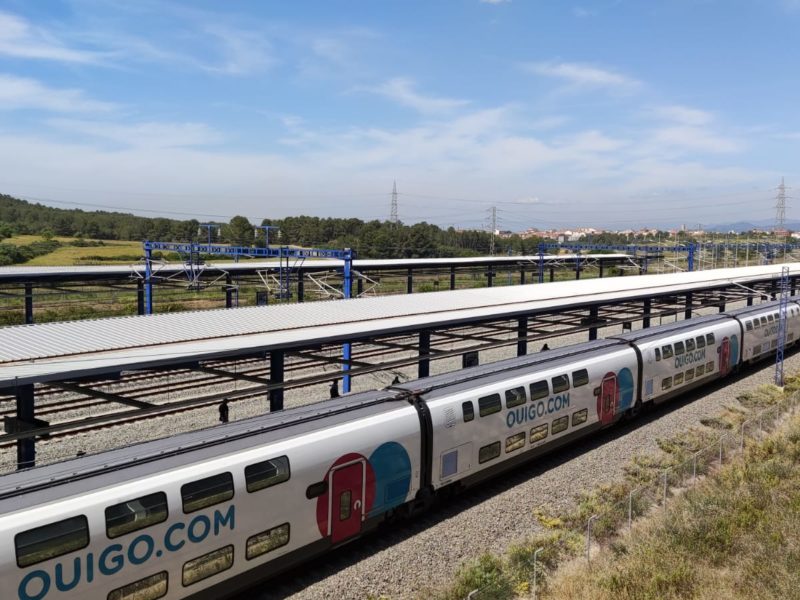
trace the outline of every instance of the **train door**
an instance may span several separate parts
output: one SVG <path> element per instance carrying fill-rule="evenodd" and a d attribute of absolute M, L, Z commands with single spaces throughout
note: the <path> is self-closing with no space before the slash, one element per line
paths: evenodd
<path fill-rule="evenodd" d="M 366 482 L 366 471 L 363 459 L 337 467 L 330 472 L 329 513 L 329 519 L 331 540 L 334 544 L 342 541 L 359 533 L 364 515 L 364 502 Z"/>
<path fill-rule="evenodd" d="M 611 423 L 615 414 L 618 394 L 618 388 L 617 375 L 611 371 L 605 375 L 602 381 L 600 397 L 598 399 L 598 414 L 600 421 L 603 425 Z"/>
<path fill-rule="evenodd" d="M 720 376 L 723 377 L 728 374 L 730 366 L 729 362 L 730 360 L 730 340 L 726 336 L 722 341 L 719 351 L 719 368 Z"/>

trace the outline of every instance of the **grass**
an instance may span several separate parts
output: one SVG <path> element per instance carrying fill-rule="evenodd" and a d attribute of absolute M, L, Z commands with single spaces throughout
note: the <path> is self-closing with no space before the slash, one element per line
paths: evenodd
<path fill-rule="evenodd" d="M 109 264 L 129 264 L 138 262 L 143 255 L 142 242 L 129 242 L 105 241 L 103 246 L 82 247 L 70 246 L 63 246 L 48 254 L 37 257 L 25 263 L 24 266 L 63 266 Z"/>
<path fill-rule="evenodd" d="M 533 575 L 533 554 L 538 548 L 538 597 L 560 600 L 609 599 L 732 598 L 800 598 L 800 523 L 800 418 L 795 419 L 789 435 L 775 435 L 748 448 L 748 464 L 732 463 L 688 493 L 672 499 L 666 523 L 661 510 L 653 511 L 664 469 L 670 469 L 669 487 L 676 488 L 687 475 L 680 470 L 691 464 L 694 453 L 713 444 L 725 431 L 736 431 L 751 414 L 736 405 L 727 408 L 703 427 L 693 428 L 671 438 L 658 440 L 660 455 L 634 457 L 620 481 L 606 483 L 578 497 L 573 509 L 557 515 L 540 506 L 532 512 L 545 532 L 508 549 L 503 557 L 485 554 L 461 568 L 450 585 L 431 596 L 437 600 L 460 600 L 478 588 L 480 600 L 504 600 L 528 596 Z M 784 389 L 764 385 L 737 398 L 745 409 L 756 411 L 774 405 L 800 390 L 800 377 L 789 378 Z M 583 559 L 587 519 L 598 514 L 592 525 L 592 541 L 603 546 L 589 571 Z M 638 519 L 635 538 L 619 535 L 627 525 L 627 501 L 633 489 L 633 517 Z M 780 577 L 763 587 L 761 579 L 769 579 L 769 560 L 780 561 Z M 716 453 L 702 453 L 697 461 L 698 473 L 706 472 Z M 738 588 L 738 595 L 728 595 L 744 573 L 749 575 L 749 587 Z M 790 556 L 778 556 L 781 547 L 788 548 Z M 773 504 L 782 514 L 773 516 Z"/>

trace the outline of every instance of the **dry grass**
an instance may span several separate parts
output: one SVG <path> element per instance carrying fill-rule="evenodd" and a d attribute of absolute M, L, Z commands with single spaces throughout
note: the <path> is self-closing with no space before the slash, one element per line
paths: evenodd
<path fill-rule="evenodd" d="M 72 246 L 64 246 L 51 253 L 37 257 L 25 263 L 24 266 L 63 266 L 101 264 L 130 264 L 136 262 L 143 254 L 142 244 L 138 242 L 118 242 L 106 241 L 103 246 L 80 247 Z"/>

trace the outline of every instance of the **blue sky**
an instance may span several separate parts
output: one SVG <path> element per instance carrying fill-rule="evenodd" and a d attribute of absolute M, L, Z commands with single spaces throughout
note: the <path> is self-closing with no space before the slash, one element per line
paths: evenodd
<path fill-rule="evenodd" d="M 788 186 L 800 185 L 800 79 L 797 75 L 800 0 L 606 0 L 573 2 L 557 0 L 372 0 L 193 2 L 138 0 L 0 0 L 0 191 L 61 206 L 97 205 L 204 219 L 244 214 L 253 219 L 303 214 L 388 219 L 392 181 L 397 180 L 401 220 L 470 227 L 486 225 L 490 207 L 497 206 L 501 228 L 604 226 L 619 229 L 648 225 L 709 224 L 774 218 L 775 189 L 784 175 Z M 790 199 L 787 217 L 798 215 Z"/>

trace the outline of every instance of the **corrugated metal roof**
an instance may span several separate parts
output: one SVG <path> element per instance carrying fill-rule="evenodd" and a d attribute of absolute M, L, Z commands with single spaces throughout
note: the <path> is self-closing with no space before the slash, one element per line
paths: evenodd
<path fill-rule="evenodd" d="M 357 259 L 353 261 L 353 269 L 388 270 L 394 268 L 429 268 L 450 266 L 463 267 L 491 264 L 504 265 L 514 265 L 522 263 L 538 264 L 538 255 L 534 256 L 509 256 L 417 259 L 383 259 L 365 260 Z M 67 266 L 22 266 L 0 267 L 0 280 L 23 277 L 32 279 L 52 277 L 62 275 L 66 276 L 105 277 L 117 275 L 121 277 L 144 275 L 144 264 L 138 263 L 127 265 Z M 243 259 L 239 262 L 211 262 L 204 265 L 205 269 L 217 269 L 231 272 L 276 269 L 280 266 L 278 261 L 258 261 Z M 322 269 L 341 269 L 344 261 L 315 259 L 297 262 L 296 266 L 307 270 Z M 163 265 L 154 265 L 154 271 L 161 275 L 169 273 L 181 273 L 184 269 L 183 265 L 174 263 Z M 591 259 L 622 260 L 629 256 L 625 254 L 613 254 L 591 255 L 583 254 L 581 259 Z M 570 261 L 575 259 L 576 254 L 545 255 L 545 262 Z"/>
<path fill-rule="evenodd" d="M 782 264 L 675 274 L 611 278 L 406 295 L 365 298 L 351 300 L 163 314 L 0 328 L 0 384 L 53 380 L 125 369 L 150 367 L 190 360 L 242 354 L 275 348 L 294 348 L 339 340 L 355 339 L 480 320 L 511 318 L 515 315 L 662 294 L 678 293 L 780 278 Z M 800 263 L 789 264 L 792 272 L 800 271 Z"/>

